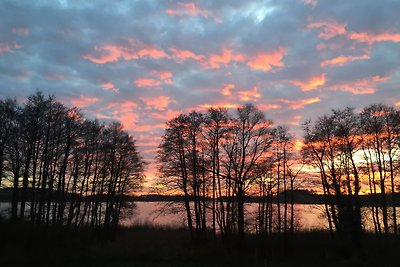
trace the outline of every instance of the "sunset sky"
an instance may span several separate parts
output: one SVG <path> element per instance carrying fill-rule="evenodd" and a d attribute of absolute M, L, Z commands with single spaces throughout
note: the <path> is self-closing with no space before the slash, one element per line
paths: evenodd
<path fill-rule="evenodd" d="M 351 1 L 285 0 L 268 1 L 218 0 L 188 2 L 182 1 L 54 1 L 6 1 L 0 2 L 0 97 L 15 97 L 21 101 L 37 90 L 56 95 L 59 100 L 70 106 L 78 106 L 87 117 L 105 120 L 120 120 L 135 137 L 141 153 L 147 162 L 152 162 L 164 128 L 164 122 L 182 112 L 206 109 L 211 106 L 223 106 L 233 108 L 244 103 L 254 103 L 278 124 L 286 124 L 299 139 L 302 134 L 300 124 L 306 119 L 313 118 L 334 108 L 349 106 L 359 108 L 368 104 L 380 102 L 400 107 L 400 1 L 355 0 Z M 154 164 L 149 165 L 148 176 L 153 177 Z"/>

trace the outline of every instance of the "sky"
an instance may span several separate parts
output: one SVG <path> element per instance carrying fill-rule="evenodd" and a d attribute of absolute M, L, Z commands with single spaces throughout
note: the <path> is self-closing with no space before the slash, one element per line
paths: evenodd
<path fill-rule="evenodd" d="M 240 104 L 255 103 L 275 124 L 287 125 L 297 138 L 302 138 L 301 123 L 328 112 L 333 108 L 354 107 L 358 109 L 372 103 L 383 103 L 400 107 L 400 0 L 346 0 L 340 1 L 304 0 L 249 1 L 237 0 L 182 1 L 158 0 L 129 1 L 117 0 L 81 1 L 51 0 L 47 1 L 3 0 L 0 5 L 0 97 L 16 97 L 21 102 L 38 90 L 54 95 L 67 106 L 78 106 L 87 117 L 108 121 L 119 120 L 136 139 L 139 150 L 147 162 L 147 186 L 151 186 L 155 172 L 154 158 L 166 121 L 183 112 L 207 110 L 210 106 L 223 106 L 233 111 Z"/>

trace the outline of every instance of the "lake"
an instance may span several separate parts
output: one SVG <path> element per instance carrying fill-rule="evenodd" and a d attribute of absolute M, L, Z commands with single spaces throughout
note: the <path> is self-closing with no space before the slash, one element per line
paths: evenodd
<path fill-rule="evenodd" d="M 131 226 L 141 224 L 148 224 L 157 226 L 176 227 L 186 226 L 185 212 L 183 208 L 183 203 L 177 202 L 179 203 L 172 204 L 169 202 L 135 202 L 134 204 L 129 202 L 123 210 L 120 222 L 121 225 L 126 226 Z M 305 231 L 319 229 L 328 229 L 328 226 L 323 205 L 315 204 L 294 204 L 295 216 L 295 221 L 296 229 Z M 363 207 L 362 211 L 364 219 L 364 225 L 366 231 L 374 231 L 370 207 Z M 257 203 L 247 203 L 245 206 L 248 221 L 250 228 L 257 209 Z M 10 215 L 11 203 L 5 202 L 0 202 L 0 214 L 6 218 Z M 398 207 L 398 212 L 400 215 L 400 207 Z M 391 214 L 390 207 L 387 211 Z"/>

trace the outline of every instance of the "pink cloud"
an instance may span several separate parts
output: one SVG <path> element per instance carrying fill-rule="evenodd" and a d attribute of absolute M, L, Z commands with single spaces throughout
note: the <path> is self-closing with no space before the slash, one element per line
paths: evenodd
<path fill-rule="evenodd" d="M 136 102 L 132 101 L 124 101 L 122 102 L 116 102 L 110 103 L 107 107 L 108 110 L 112 110 L 111 114 L 113 118 L 120 121 L 126 129 L 130 130 L 134 130 L 135 124 L 139 116 L 138 116 L 137 112 L 138 108 L 138 104 Z"/>
<path fill-rule="evenodd" d="M 22 47 L 20 44 L 16 43 L 11 43 L 13 44 L 7 43 L 1 43 L 0 41 L 0 55 L 6 53 L 12 53 L 17 49 L 23 48 Z"/>
<path fill-rule="evenodd" d="M 331 66 L 336 65 L 341 66 L 349 62 L 355 61 L 356 60 L 369 59 L 370 57 L 369 55 L 353 56 L 342 56 L 342 55 L 332 59 L 321 62 L 321 67 Z"/>
<path fill-rule="evenodd" d="M 254 58 L 249 61 L 247 65 L 254 70 L 260 70 L 266 72 L 270 71 L 275 67 L 282 67 L 285 65 L 282 61 L 283 57 L 286 53 L 286 49 L 282 47 L 281 47 L 277 49 L 277 50 L 270 53 L 261 53 L 259 54 Z"/>
<path fill-rule="evenodd" d="M 220 18 L 214 15 L 210 12 L 197 6 L 197 4 L 192 2 L 184 3 L 180 2 L 182 3 L 177 3 L 175 7 L 173 8 L 168 8 L 166 11 L 167 14 L 171 16 L 193 16 L 191 17 L 197 16 L 201 16 L 207 19 L 209 18 L 213 18 L 216 22 L 221 23 L 222 21 Z"/>
<path fill-rule="evenodd" d="M 172 57 L 179 63 L 181 63 L 189 59 L 192 59 L 198 61 L 202 61 L 204 57 L 203 55 L 199 55 L 189 50 L 183 50 L 175 48 L 171 48 L 169 49 L 172 53 Z"/>
<path fill-rule="evenodd" d="M 348 24 L 343 23 L 343 24 L 338 22 L 334 20 L 326 20 L 324 21 L 312 22 L 308 23 L 307 28 L 312 29 L 321 29 L 320 33 L 318 35 L 319 38 L 326 39 L 330 39 L 336 36 L 346 34 L 346 25 Z"/>
<path fill-rule="evenodd" d="M 151 108 L 159 110 L 163 110 L 167 108 L 170 102 L 170 97 L 168 96 L 160 96 L 156 97 L 142 97 L 140 98 L 145 104 L 148 108 Z"/>
<path fill-rule="evenodd" d="M 376 91 L 376 86 L 380 83 L 387 81 L 390 78 L 388 77 L 374 76 L 370 78 L 361 79 L 354 81 L 346 83 L 341 83 L 327 87 L 327 89 L 332 90 L 339 90 L 349 92 L 353 94 L 359 95 L 362 94 L 374 94 Z"/>
<path fill-rule="evenodd" d="M 151 73 L 152 75 L 157 77 L 159 80 L 166 84 L 172 85 L 173 83 L 172 78 L 173 76 L 172 72 L 168 71 L 163 71 L 153 70 L 155 71 L 151 71 Z"/>
<path fill-rule="evenodd" d="M 376 42 L 386 42 L 384 41 L 399 43 L 400 41 L 400 34 L 398 33 L 384 32 L 385 33 L 374 34 L 366 32 L 361 32 L 359 33 L 355 32 L 353 33 L 349 33 L 348 36 L 349 39 L 364 43 L 372 44 Z"/>
<path fill-rule="evenodd" d="M 99 98 L 93 97 L 87 97 L 82 95 L 81 94 L 79 98 L 75 98 L 71 99 L 71 101 L 72 105 L 77 107 L 82 108 L 90 105 L 95 103 L 99 101 Z"/>
<path fill-rule="evenodd" d="M 101 46 L 95 46 L 94 49 L 96 53 L 93 55 L 89 54 L 83 55 L 83 58 L 98 64 L 106 64 L 106 63 L 118 61 L 119 58 L 123 58 L 125 60 L 135 60 L 141 58 L 152 58 L 156 59 L 169 57 L 163 50 L 153 46 L 149 46 L 142 43 L 134 39 L 128 39 L 129 45 L 108 44 Z"/>
<path fill-rule="evenodd" d="M 165 124 L 164 123 L 160 123 L 158 124 L 137 124 L 131 129 L 134 130 L 136 132 L 147 132 L 156 129 L 161 129 L 165 128 Z M 155 148 L 151 150 L 154 151 L 156 151 L 156 148 Z"/>
<path fill-rule="evenodd" d="M 168 71 L 163 71 L 155 70 L 150 72 L 150 75 L 154 76 L 151 78 L 141 78 L 134 81 L 135 85 L 138 87 L 153 87 L 161 85 L 162 83 L 166 84 L 171 85 L 173 84 L 172 77 L 172 73 Z"/>
<path fill-rule="evenodd" d="M 119 93 L 119 89 L 116 87 L 115 86 L 113 83 L 109 82 L 104 82 L 101 84 L 103 89 L 106 90 L 112 91 L 116 93 Z"/>
<path fill-rule="evenodd" d="M 155 79 L 147 78 L 142 78 L 134 81 L 135 85 L 138 87 L 151 87 L 158 86 L 162 83 L 161 82 Z"/>
<path fill-rule="evenodd" d="M 214 53 L 209 56 L 207 60 L 203 61 L 202 65 L 207 68 L 218 69 L 222 66 L 220 65 L 225 65 L 225 66 L 232 62 L 242 62 L 245 60 L 245 56 L 242 54 L 234 54 L 231 49 L 223 48 L 222 53 L 218 54 L 214 54 Z"/>
<path fill-rule="evenodd" d="M 151 118 L 158 119 L 163 121 L 167 121 L 172 119 L 176 117 L 180 114 L 182 113 L 182 112 L 178 110 L 166 109 L 167 110 L 163 110 L 163 112 L 151 112 L 148 114 Z"/>

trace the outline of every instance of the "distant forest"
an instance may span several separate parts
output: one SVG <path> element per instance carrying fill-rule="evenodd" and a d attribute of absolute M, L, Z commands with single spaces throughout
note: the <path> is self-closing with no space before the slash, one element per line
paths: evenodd
<path fill-rule="evenodd" d="M 376 233 L 399 233 L 396 208 L 400 185 L 400 111 L 394 107 L 378 104 L 370 105 L 359 111 L 352 108 L 334 110 L 312 121 L 303 123 L 304 137 L 300 148 L 286 126 L 275 126 L 254 104 L 244 104 L 232 112 L 222 108 L 211 108 L 205 112 L 194 111 L 182 114 L 168 121 L 157 154 L 159 176 L 155 179 L 163 195 L 179 194 L 184 206 L 187 225 L 192 241 L 196 243 L 206 242 L 210 232 L 215 236 L 220 235 L 225 241 L 235 236 L 243 239 L 248 230 L 247 223 L 251 215 L 247 214 L 245 204 L 250 198 L 258 204 L 255 216 L 256 234 L 267 237 L 278 232 L 288 239 L 296 229 L 294 192 L 312 176 L 318 178 L 318 184 L 311 185 L 319 188 L 329 227 L 332 236 L 361 236 L 364 230 L 361 192 L 367 192 L 370 196 L 369 204 Z M 76 108 L 68 108 L 53 96 L 46 96 L 39 92 L 30 96 L 21 104 L 11 99 L 0 100 L 0 186 L 12 188 L 10 221 L 27 221 L 37 225 L 75 227 L 111 228 L 117 226 L 126 194 L 131 194 L 140 187 L 144 177 L 144 163 L 136 147 L 134 137 L 124 130 L 122 125 L 116 122 L 107 124 L 88 119 Z"/>

